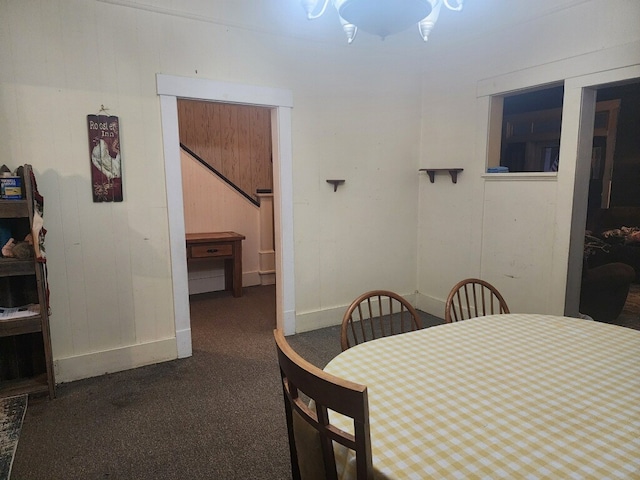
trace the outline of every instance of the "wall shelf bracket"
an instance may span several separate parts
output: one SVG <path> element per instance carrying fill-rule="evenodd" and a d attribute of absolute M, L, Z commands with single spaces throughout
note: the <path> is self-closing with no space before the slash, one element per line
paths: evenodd
<path fill-rule="evenodd" d="M 334 192 L 337 191 L 337 187 L 345 183 L 345 180 L 343 179 L 327 179 L 326 182 L 333 185 L 334 187 Z"/>
<path fill-rule="evenodd" d="M 452 183 L 457 183 L 457 179 L 458 173 L 463 171 L 463 168 L 423 168 L 418 171 L 425 171 L 429 176 L 431 184 L 435 182 L 435 176 L 436 172 L 448 172 L 451 177 Z"/>

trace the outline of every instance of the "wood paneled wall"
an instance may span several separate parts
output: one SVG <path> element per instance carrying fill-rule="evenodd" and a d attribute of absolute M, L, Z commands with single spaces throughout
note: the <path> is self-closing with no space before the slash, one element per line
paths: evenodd
<path fill-rule="evenodd" d="M 273 189 L 270 108 L 178 99 L 179 132 L 180 142 L 201 158 L 233 184 L 255 199 L 257 189 Z"/>

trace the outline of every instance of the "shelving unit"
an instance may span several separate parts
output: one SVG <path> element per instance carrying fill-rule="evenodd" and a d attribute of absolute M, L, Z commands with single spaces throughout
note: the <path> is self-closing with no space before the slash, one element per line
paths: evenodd
<path fill-rule="evenodd" d="M 0 397 L 4 397 L 22 394 L 46 394 L 51 398 L 55 398 L 55 382 L 53 368 L 49 323 L 46 279 L 43 262 L 34 257 L 24 260 L 12 258 L 0 258 L 0 287 L 2 307 L 16 307 L 31 303 L 39 305 L 39 311 L 27 316 L 12 318 L 0 318 Z M 20 232 L 31 232 L 34 215 L 34 186 L 32 182 L 32 166 L 24 165 L 21 176 L 23 200 L 0 200 L 0 221 L 8 221 Z"/>

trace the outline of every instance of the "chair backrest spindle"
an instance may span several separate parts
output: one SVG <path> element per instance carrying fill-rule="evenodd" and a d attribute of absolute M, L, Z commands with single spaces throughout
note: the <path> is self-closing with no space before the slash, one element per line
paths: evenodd
<path fill-rule="evenodd" d="M 409 302 L 397 293 L 385 290 L 375 290 L 362 294 L 351 303 L 343 317 L 341 332 L 341 346 L 344 351 L 354 345 L 368 341 L 373 339 L 405 332 L 422 328 L 421 320 L 417 312 Z M 405 320 L 405 314 L 408 320 Z"/>
<path fill-rule="evenodd" d="M 448 323 L 481 316 L 506 313 L 510 313 L 506 302 L 498 290 L 491 284 L 483 280 L 475 278 L 470 278 L 458 282 L 451 290 L 446 301 L 445 312 L 445 321 Z"/>

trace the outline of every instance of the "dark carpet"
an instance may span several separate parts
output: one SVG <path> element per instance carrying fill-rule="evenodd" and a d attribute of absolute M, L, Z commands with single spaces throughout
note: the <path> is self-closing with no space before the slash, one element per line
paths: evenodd
<path fill-rule="evenodd" d="M 275 323 L 275 288 L 271 286 L 245 288 L 243 297 L 235 298 L 225 292 L 196 295 L 191 298 L 193 357 L 59 385 L 56 399 L 30 398 L 13 464 L 11 480 L 116 480 L 192 480 L 205 479 L 228 480 L 286 480 L 291 478 L 282 395 L 272 333 Z M 340 352 L 339 327 L 335 326 L 287 337 L 293 348 L 312 363 L 322 367 Z M 421 313 L 424 327 L 442 323 L 442 319 Z"/>
<path fill-rule="evenodd" d="M 36 398 L 30 400 L 14 462 L 12 480 L 73 480 L 80 479 L 141 480 L 151 479 L 282 480 L 291 478 L 287 436 L 282 394 L 272 331 L 275 325 L 275 287 L 245 287 L 243 297 L 235 298 L 225 292 L 197 295 L 190 298 L 193 342 L 193 357 L 59 385 L 56 399 Z M 331 327 L 288 337 L 292 346 L 311 362 L 322 367 L 340 352 L 339 327 Z M 423 321 L 426 325 L 443 321 L 425 315 Z"/>
<path fill-rule="evenodd" d="M 245 288 L 243 297 L 237 299 L 224 292 L 200 295 L 192 300 L 193 357 L 59 385 L 56 400 L 32 401 L 23 426 L 23 432 L 15 460 L 12 480 L 139 479 L 290 479 L 286 430 L 272 333 L 275 307 L 274 288 Z"/>
<path fill-rule="evenodd" d="M 26 411 L 28 398 L 27 395 L 19 395 L 0 399 L 0 480 L 6 480 L 10 478 L 14 457 L 20 436 L 24 416 Z"/>
<path fill-rule="evenodd" d="M 59 385 L 56 399 L 36 398 L 30 400 L 14 462 L 12 480 L 81 480 L 88 479 L 137 480 L 190 480 L 205 479 L 228 480 L 285 480 L 291 478 L 286 425 L 273 333 L 275 325 L 275 287 L 245 287 L 243 297 L 235 298 L 225 292 L 196 295 L 190 299 L 193 348 L 192 357 Z M 309 361 L 323 368 L 340 350 L 340 327 L 332 327 L 288 337 L 292 346 Z M 442 321 L 425 316 L 425 324 Z"/>

